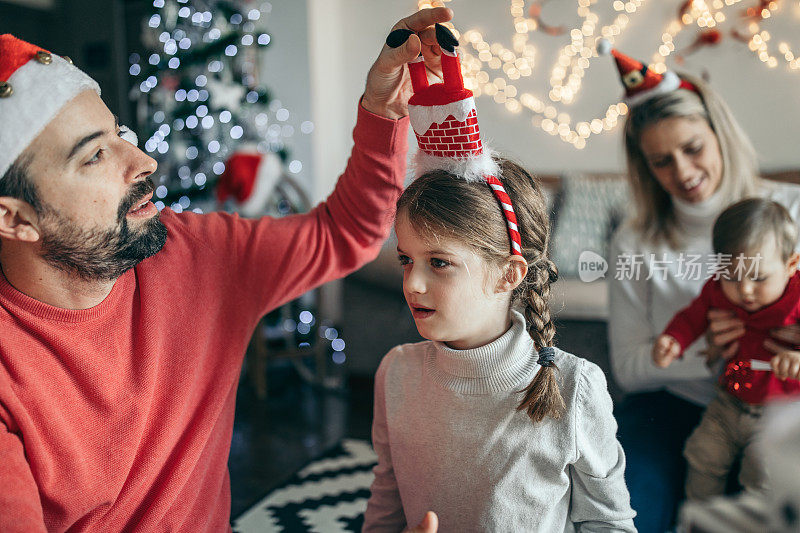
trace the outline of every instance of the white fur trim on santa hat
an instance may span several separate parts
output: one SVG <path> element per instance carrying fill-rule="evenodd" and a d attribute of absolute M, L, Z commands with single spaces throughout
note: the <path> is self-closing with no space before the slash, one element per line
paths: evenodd
<path fill-rule="evenodd" d="M 19 68 L 9 77 L 8 82 L 13 88 L 12 96 L 0 99 L 0 167 L 0 180 L 4 175 L 10 166 L 58 113 L 63 106 L 84 90 L 94 90 L 99 95 L 100 89 L 97 83 L 86 74 L 59 56 L 52 54 L 52 63 L 44 64 L 32 59 Z"/>
<path fill-rule="evenodd" d="M 433 170 L 443 170 L 469 181 L 485 181 L 485 175 L 499 176 L 499 167 L 493 157 L 494 151 L 484 147 L 481 153 L 467 158 L 449 158 L 433 156 L 418 148 L 413 160 L 413 168 L 415 178 Z"/>
<path fill-rule="evenodd" d="M 600 38 L 596 44 L 596 48 L 598 55 L 602 56 L 606 55 L 610 55 L 612 48 L 612 44 L 608 39 L 604 38 Z"/>
<path fill-rule="evenodd" d="M 425 134 L 432 124 L 440 124 L 446 120 L 451 115 L 460 122 L 464 122 L 471 111 L 476 109 L 473 96 L 448 104 L 427 106 L 417 105 L 408 105 L 410 120 L 412 127 L 417 134 L 421 136 Z"/>
<path fill-rule="evenodd" d="M 658 85 L 651 89 L 638 93 L 631 97 L 625 97 L 624 102 L 630 107 L 632 107 L 655 96 L 668 93 L 678 89 L 680 86 L 681 81 L 678 75 L 671 71 L 667 71 L 662 74 L 663 78 L 662 80 Z"/>

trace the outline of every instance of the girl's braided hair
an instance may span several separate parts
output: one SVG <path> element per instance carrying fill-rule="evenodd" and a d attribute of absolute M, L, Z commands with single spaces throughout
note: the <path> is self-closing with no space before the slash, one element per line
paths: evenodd
<path fill-rule="evenodd" d="M 446 236 L 465 243 L 475 249 L 488 264 L 502 265 L 510 254 L 510 243 L 506 223 L 496 199 L 487 183 L 468 181 L 441 170 L 424 173 L 406 189 L 397 202 L 398 216 L 406 216 L 416 231 L 422 234 Z M 498 176 L 512 201 L 522 242 L 522 254 L 528 265 L 527 277 L 512 292 L 512 305 L 522 306 L 529 333 L 538 351 L 552 346 L 555 332 L 548 305 L 550 285 L 558 279 L 558 270 L 547 254 L 550 232 L 547 206 L 541 186 L 525 169 L 510 160 L 498 158 L 499 171 Z M 555 364 L 550 362 L 539 370 L 530 384 L 521 391 L 523 397 L 517 409 L 526 411 L 533 421 L 538 422 L 547 417 L 558 418 L 566 408 L 558 385 Z"/>

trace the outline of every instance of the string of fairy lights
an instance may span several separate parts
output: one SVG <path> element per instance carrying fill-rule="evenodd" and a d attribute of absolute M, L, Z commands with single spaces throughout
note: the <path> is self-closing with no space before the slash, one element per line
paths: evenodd
<path fill-rule="evenodd" d="M 549 81 L 550 89 L 546 95 L 537 95 L 518 87 L 518 81 L 532 76 L 536 62 L 536 46 L 531 42 L 530 35 L 542 29 L 540 21 L 526 14 L 526 0 L 510 0 L 510 11 L 513 30 L 510 49 L 500 42 L 487 42 L 476 28 L 460 32 L 448 23 L 461 42 L 460 54 L 465 84 L 476 96 L 487 96 L 513 114 L 530 113 L 532 126 L 560 139 L 580 150 L 585 148 L 589 137 L 613 130 L 628 111 L 626 104 L 621 102 L 607 106 L 604 114 L 573 123 L 573 118 L 557 104 L 570 105 L 581 91 L 583 78 L 593 59 L 597 58 L 596 43 L 599 38 L 606 38 L 613 44 L 629 25 L 633 16 L 645 0 L 612 0 L 611 6 L 615 14 L 611 24 L 599 26 L 599 16 L 591 9 L 598 4 L 598 0 L 577 0 L 577 11 L 581 25 L 567 32 L 569 43 L 562 47 L 551 71 Z M 676 50 L 674 39 L 684 29 L 695 26 L 704 30 L 712 28 L 728 20 L 723 9 L 739 4 L 743 0 L 689 0 L 681 16 L 669 22 L 662 35 L 662 42 L 652 60 L 650 67 L 661 74 L 667 70 L 666 59 Z M 737 39 L 744 41 L 763 63 L 772 69 L 778 65 L 778 60 L 770 47 L 771 35 L 761 28 L 760 21 L 770 18 L 782 1 L 776 0 L 769 2 L 759 2 L 759 10 L 752 14 L 745 33 L 736 33 Z M 782 42 L 776 47 L 792 71 L 800 70 L 800 58 L 796 57 L 788 43 Z M 418 0 L 418 9 L 444 6 L 452 0 Z M 541 7 L 543 2 L 533 2 Z"/>
<path fill-rule="evenodd" d="M 726 21 L 727 17 L 722 10 L 742 2 L 742 0 L 714 0 L 710 2 L 703 0 L 694 0 L 683 15 L 669 24 L 662 36 L 662 43 L 653 57 L 652 66 L 657 72 L 664 72 L 666 68 L 665 59 L 676 50 L 673 41 L 674 37 L 685 28 L 694 24 L 701 28 L 712 28 Z M 766 30 L 762 30 L 760 21 L 771 18 L 773 13 L 780 8 L 779 1 L 761 2 L 756 11 L 752 14 L 744 32 L 737 32 L 737 38 L 746 42 L 749 49 L 769 68 L 775 68 L 779 65 L 779 61 L 772 51 L 769 44 L 772 39 L 770 32 Z M 791 70 L 796 71 L 800 70 L 800 59 L 796 58 L 787 42 L 781 42 L 778 46 L 779 52 Z M 796 5 L 800 9 L 800 1 Z"/>

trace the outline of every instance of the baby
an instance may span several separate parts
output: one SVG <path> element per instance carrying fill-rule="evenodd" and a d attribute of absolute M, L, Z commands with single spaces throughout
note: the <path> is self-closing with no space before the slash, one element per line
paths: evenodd
<path fill-rule="evenodd" d="M 733 258 L 729 264 L 720 264 L 718 273 L 705 284 L 698 298 L 675 316 L 655 342 L 652 354 L 655 365 L 666 368 L 708 328 L 707 311 L 713 308 L 732 310 L 744 323 L 745 333 L 739 340 L 738 353 L 728 360 L 719 381 L 720 389 L 705 411 L 700 423 L 687 441 L 684 452 L 689 465 L 686 484 L 687 497 L 691 500 L 705 499 L 723 493 L 732 464 L 741 452 L 742 460 L 739 482 L 747 489 L 762 489 L 766 482 L 759 456 L 752 446 L 764 403 L 780 397 L 800 397 L 800 351 L 785 350 L 774 353 L 766 348 L 771 329 L 800 322 L 800 275 L 797 271 L 800 255 L 794 251 L 799 232 L 790 215 L 781 205 L 769 200 L 753 198 L 735 203 L 719 216 L 713 228 L 713 246 L 716 254 Z"/>

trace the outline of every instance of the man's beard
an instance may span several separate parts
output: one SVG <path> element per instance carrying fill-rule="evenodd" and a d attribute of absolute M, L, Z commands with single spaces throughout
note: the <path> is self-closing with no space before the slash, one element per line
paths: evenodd
<path fill-rule="evenodd" d="M 133 185 L 121 203 L 118 212 L 117 226 L 111 229 L 94 228 L 86 229 L 80 227 L 73 221 L 46 204 L 41 204 L 39 214 L 41 225 L 41 238 L 42 256 L 51 266 L 87 281 L 110 281 L 115 280 L 143 260 L 157 253 L 166 242 L 167 230 L 157 215 L 141 224 L 139 228 L 132 230 L 129 226 L 126 217 L 129 210 L 147 194 L 154 190 L 154 183 L 149 178 Z"/>

